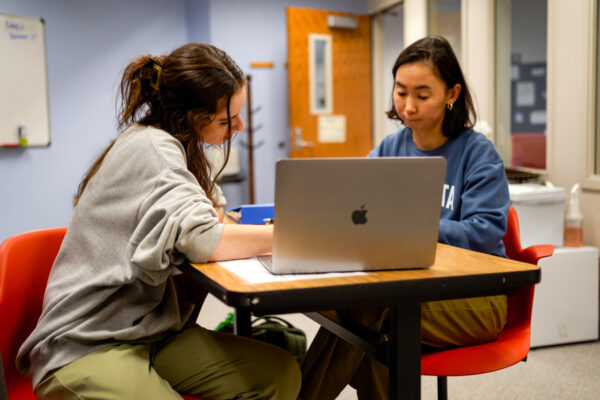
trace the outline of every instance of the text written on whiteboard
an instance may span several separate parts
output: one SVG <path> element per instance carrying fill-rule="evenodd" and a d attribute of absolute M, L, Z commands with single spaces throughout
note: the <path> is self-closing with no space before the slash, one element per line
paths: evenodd
<path fill-rule="evenodd" d="M 27 33 L 25 24 L 8 20 L 5 20 L 5 28 L 8 33 L 11 40 L 29 40 L 27 39 L 35 40 L 39 35 L 36 33 Z"/>

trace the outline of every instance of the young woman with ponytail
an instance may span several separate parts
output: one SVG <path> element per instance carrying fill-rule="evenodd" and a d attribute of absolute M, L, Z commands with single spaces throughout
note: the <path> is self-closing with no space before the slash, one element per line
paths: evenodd
<path fill-rule="evenodd" d="M 192 317 L 194 305 L 184 299 L 175 279 L 177 265 L 184 261 L 201 262 L 249 257 L 271 250 L 272 226 L 224 225 L 222 211 L 225 201 L 215 179 L 221 171 L 213 171 L 204 152 L 205 145 L 225 145 L 228 154 L 231 139 L 236 131 L 245 129 L 241 114 L 246 98 L 245 79 L 241 70 L 226 53 L 210 45 L 191 43 L 161 57 L 141 56 L 126 67 L 120 86 L 119 136 L 92 165 L 82 181 L 75 198 L 75 210 L 62 246 L 51 272 L 45 295 L 43 311 L 37 326 L 21 348 L 17 360 L 20 369 L 30 374 L 38 399 L 180 399 L 179 392 L 209 399 L 296 399 L 300 384 L 300 371 L 292 356 L 280 348 L 250 339 L 208 330 L 196 325 Z"/>

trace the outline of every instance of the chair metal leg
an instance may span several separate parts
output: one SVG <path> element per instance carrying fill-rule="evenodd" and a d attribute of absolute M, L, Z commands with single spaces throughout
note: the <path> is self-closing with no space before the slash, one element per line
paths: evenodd
<path fill-rule="evenodd" d="M 1 355 L 0 353 L 0 400 L 7 400 L 8 398 L 4 375 L 2 362 Z"/>
<path fill-rule="evenodd" d="M 438 376 L 437 379 L 438 399 L 439 400 L 447 400 L 448 396 L 447 391 L 447 377 L 445 376 Z"/>

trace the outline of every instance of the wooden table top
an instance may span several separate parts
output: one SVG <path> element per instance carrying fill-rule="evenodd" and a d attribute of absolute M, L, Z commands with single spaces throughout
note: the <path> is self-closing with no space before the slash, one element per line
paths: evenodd
<path fill-rule="evenodd" d="M 431 267 L 423 269 L 380 271 L 373 271 L 359 275 L 339 276 L 328 278 L 309 279 L 259 283 L 250 283 L 216 263 L 189 264 L 195 269 L 228 291 L 239 292 L 262 292 L 325 287 L 383 282 L 423 280 L 477 275 L 500 274 L 508 274 L 516 272 L 539 272 L 539 266 L 463 249 L 438 243 L 436 253 L 435 263 Z"/>

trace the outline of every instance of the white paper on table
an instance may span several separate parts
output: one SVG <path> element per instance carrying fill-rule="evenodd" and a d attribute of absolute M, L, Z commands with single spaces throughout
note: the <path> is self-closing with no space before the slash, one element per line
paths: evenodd
<path fill-rule="evenodd" d="M 360 275 L 365 275 L 365 272 L 340 272 L 309 274 L 295 274 L 275 275 L 271 273 L 264 267 L 262 263 L 255 258 L 236 260 L 219 262 L 218 264 L 246 281 L 253 284 L 287 281 L 313 279 L 317 279 L 341 277 Z"/>

